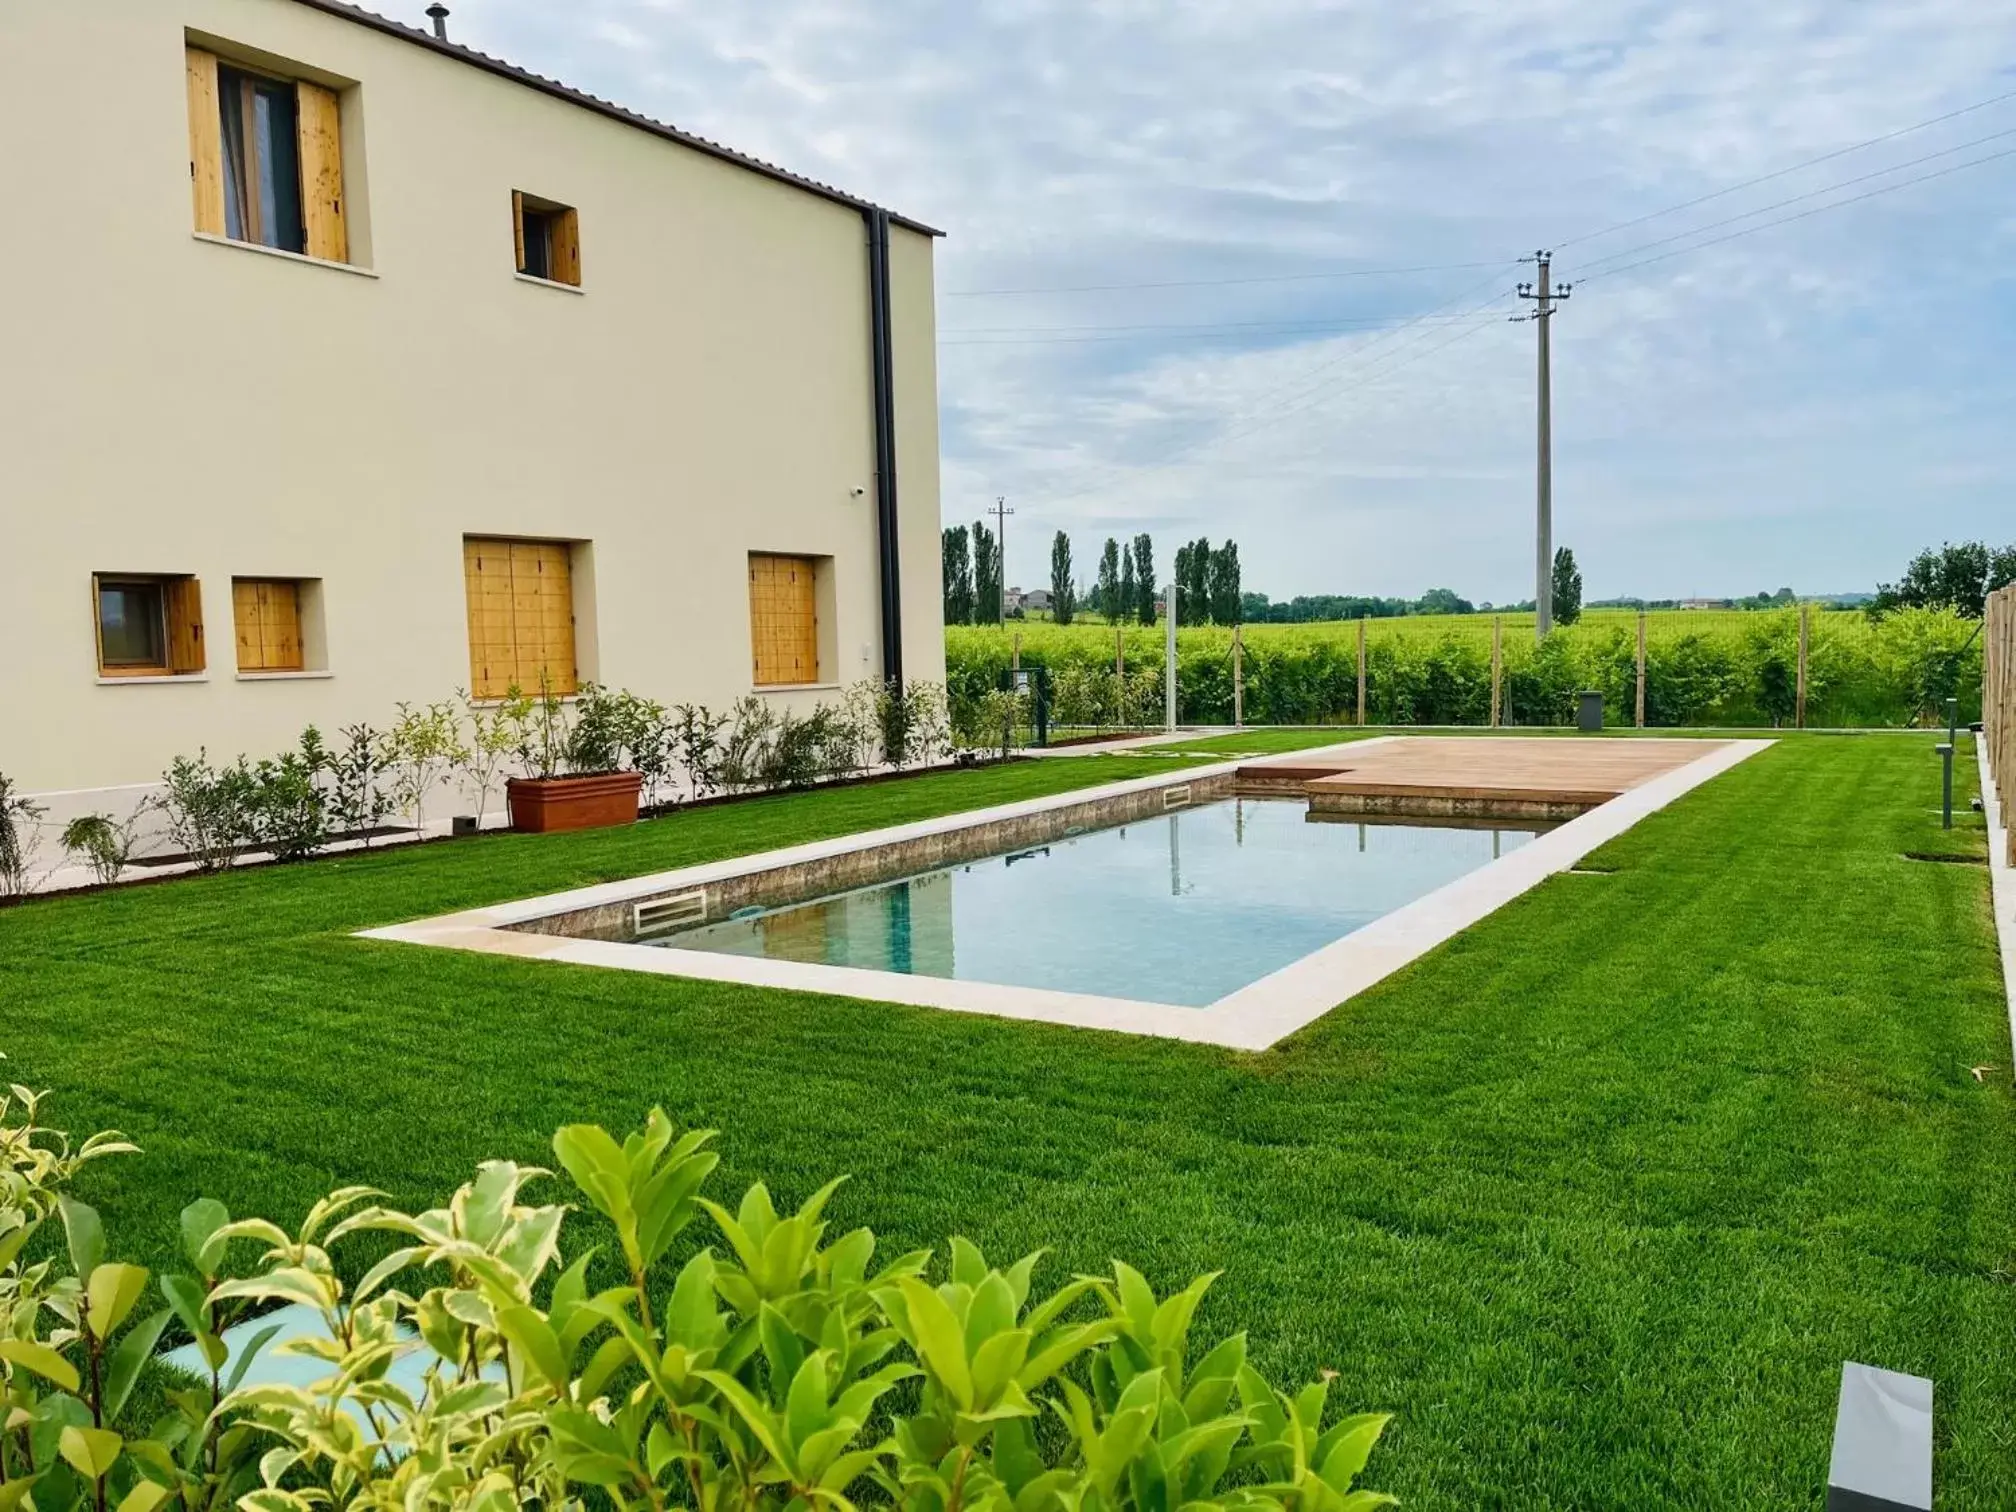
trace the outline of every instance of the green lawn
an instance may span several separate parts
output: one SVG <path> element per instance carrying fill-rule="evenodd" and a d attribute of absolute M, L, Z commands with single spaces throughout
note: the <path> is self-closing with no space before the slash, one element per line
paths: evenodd
<path fill-rule="evenodd" d="M 921 1010 L 355 941 L 356 928 L 1142 772 L 1139 759 L 1054 761 L 714 808 L 599 836 L 484 839 L 0 910 L 0 1037 L 19 1079 L 56 1087 L 70 1128 L 122 1125 L 147 1149 L 92 1178 L 121 1250 L 144 1261 L 167 1251 L 180 1202 L 200 1191 L 290 1221 L 327 1184 L 367 1180 L 410 1202 L 440 1198 L 485 1155 L 541 1161 L 553 1126 L 582 1117 L 627 1127 L 653 1102 L 724 1133 L 719 1194 L 761 1174 L 792 1201 L 838 1170 L 859 1173 L 833 1203 L 838 1223 L 867 1222 L 900 1248 L 963 1231 L 1000 1255 L 1049 1244 L 1052 1278 L 1128 1256 L 1162 1285 L 1221 1268 L 1205 1328 L 1247 1327 L 1260 1364 L 1284 1379 L 1337 1369 L 1335 1400 L 1400 1414 L 1368 1477 L 1416 1508 L 1819 1508 L 1840 1362 L 1850 1356 L 1936 1379 L 1942 1508 L 2006 1507 L 2016 1475 L 2016 1099 L 1982 866 L 1906 860 L 1904 852 L 1983 855 L 1979 826 L 1941 835 L 1930 737 L 1790 738 L 1641 825 L 1596 858 L 1614 874 L 1560 876 L 1263 1057 Z"/>

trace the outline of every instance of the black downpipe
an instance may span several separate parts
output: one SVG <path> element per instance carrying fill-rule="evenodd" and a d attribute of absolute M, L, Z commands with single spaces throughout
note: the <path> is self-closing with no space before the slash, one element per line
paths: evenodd
<path fill-rule="evenodd" d="M 864 211 L 868 234 L 878 548 L 884 681 L 900 686 L 903 680 L 899 524 L 893 384 L 893 352 L 889 258 L 889 215 L 882 209 Z"/>

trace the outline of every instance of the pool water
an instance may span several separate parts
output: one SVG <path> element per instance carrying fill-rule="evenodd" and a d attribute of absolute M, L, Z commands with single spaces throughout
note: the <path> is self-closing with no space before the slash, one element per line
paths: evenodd
<path fill-rule="evenodd" d="M 1205 1006 L 1524 844 L 1537 827 L 1489 829 L 1386 822 L 1312 822 L 1301 798 L 1228 798 L 1033 848 L 650 939 L 655 946 L 1074 992 L 1176 1005 Z"/>

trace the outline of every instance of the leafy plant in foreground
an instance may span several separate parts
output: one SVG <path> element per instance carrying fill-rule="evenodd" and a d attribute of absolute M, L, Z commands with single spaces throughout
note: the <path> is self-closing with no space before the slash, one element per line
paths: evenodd
<path fill-rule="evenodd" d="M 576 1188 L 616 1231 L 621 1281 L 592 1288 L 593 1250 L 561 1268 L 564 1205 L 527 1200 L 548 1172 L 490 1161 L 441 1208 L 409 1215 L 352 1186 L 318 1201 L 295 1232 L 199 1200 L 182 1214 L 185 1272 L 159 1279 L 167 1307 L 141 1315 L 149 1273 L 111 1260 L 97 1214 L 63 1190 L 84 1163 L 133 1148 L 106 1134 L 77 1150 L 37 1123 L 38 1098 L 19 1089 L 0 1104 L 0 1408 L 0 1508 L 53 1512 L 154 1512 L 172 1500 L 201 1511 L 322 1512 L 326 1509 L 692 1508 L 697 1512 L 851 1512 L 862 1493 L 914 1512 L 1363 1512 L 1392 1499 L 1354 1485 L 1388 1419 L 1327 1416 L 1327 1382 L 1280 1394 L 1247 1361 L 1243 1334 L 1195 1351 L 1190 1328 L 1212 1277 L 1163 1298 L 1125 1264 L 1039 1295 L 1036 1253 L 1003 1268 L 955 1237 L 942 1280 L 922 1250 L 876 1264 L 876 1238 L 864 1227 L 831 1238 L 824 1214 L 838 1181 L 786 1214 L 759 1183 L 731 1211 L 701 1194 L 715 1163 L 707 1131 L 679 1132 L 659 1110 L 622 1143 L 595 1125 L 561 1129 L 553 1148 Z M 137 1380 L 172 1317 L 194 1337 L 209 1379 L 167 1392 L 168 1412 L 143 1431 L 131 1420 Z M 286 1304 L 317 1324 L 274 1348 L 320 1365 L 310 1385 L 279 1384 L 248 1368 L 274 1330 L 234 1346 L 231 1325 L 265 1304 Z M 24 1262 L 30 1239 L 57 1216 L 67 1243 L 50 1259 Z M 704 1219 L 723 1243 L 671 1257 L 685 1234 Z"/>

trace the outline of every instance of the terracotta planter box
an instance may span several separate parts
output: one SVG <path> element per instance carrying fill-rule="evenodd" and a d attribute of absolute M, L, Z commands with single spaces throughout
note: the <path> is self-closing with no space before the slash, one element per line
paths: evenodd
<path fill-rule="evenodd" d="M 637 772 L 621 772 L 600 775 L 568 776 L 545 779 L 510 779 L 507 783 L 507 799 L 513 828 L 524 833 L 548 833 L 633 824 L 638 818 L 642 779 Z"/>

